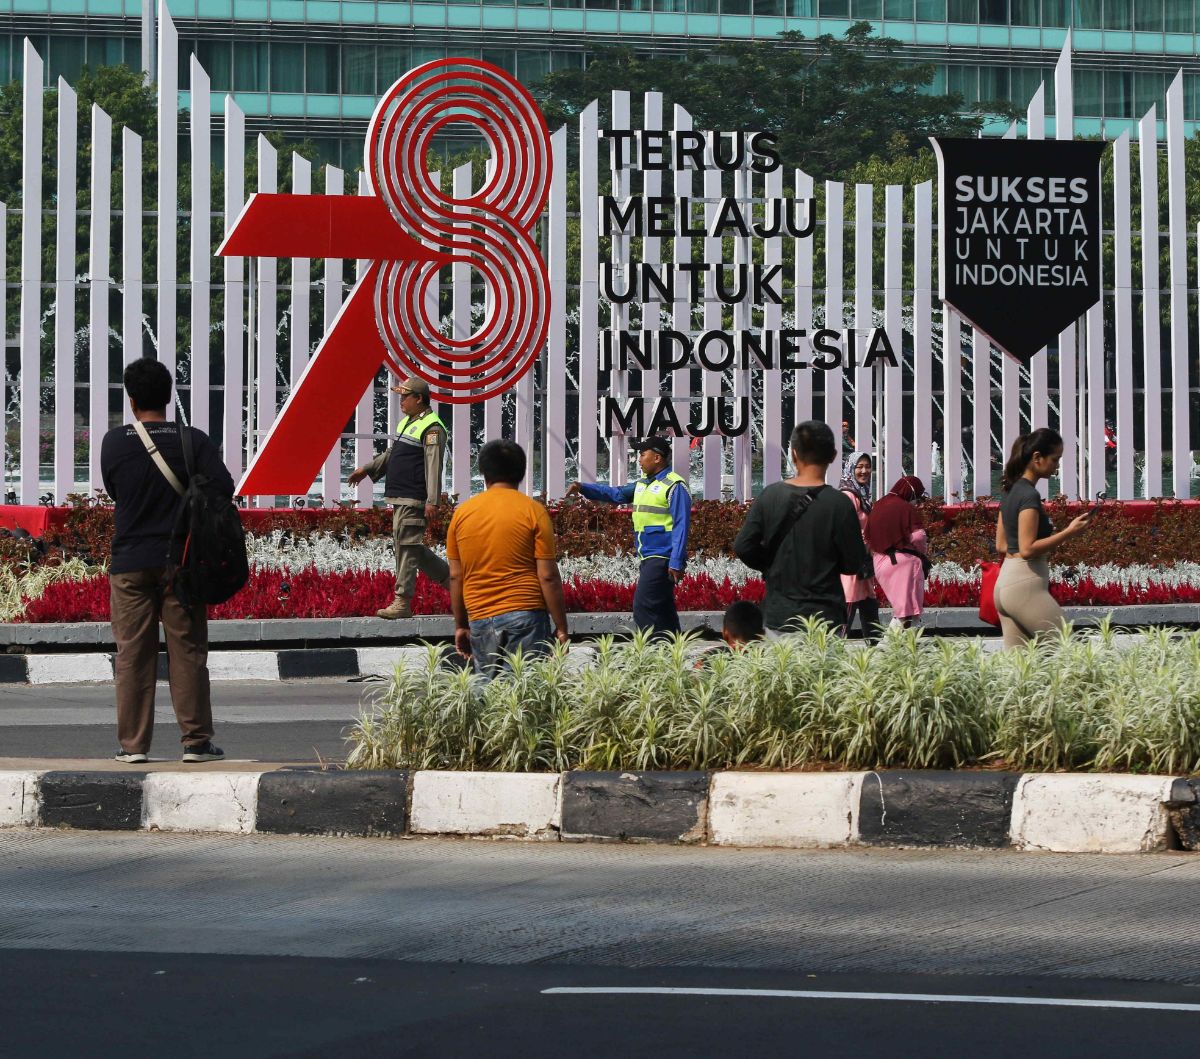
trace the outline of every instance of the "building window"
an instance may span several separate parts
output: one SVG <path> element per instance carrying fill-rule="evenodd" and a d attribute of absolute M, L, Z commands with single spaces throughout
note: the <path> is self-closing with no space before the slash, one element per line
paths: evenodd
<path fill-rule="evenodd" d="M 1074 24 L 1076 28 L 1095 29 L 1101 28 L 1103 24 L 1102 17 L 1102 0 L 1075 0 L 1075 11 Z"/>
<path fill-rule="evenodd" d="M 882 16 L 882 0 L 852 0 L 851 10 L 853 19 L 872 19 L 879 20 Z"/>
<path fill-rule="evenodd" d="M 1075 114 L 1079 116 L 1098 117 L 1103 114 L 1103 80 L 1102 71 L 1094 69 L 1077 70 L 1074 77 L 1075 102 Z"/>
<path fill-rule="evenodd" d="M 1160 109 L 1165 94 L 1167 77 L 1164 73 L 1157 71 L 1137 72 L 1134 81 L 1134 116 L 1139 117 L 1147 112 L 1151 106 L 1159 105 Z"/>
<path fill-rule="evenodd" d="M 212 90 L 227 93 L 232 87 L 231 47 L 230 42 L 201 39 L 195 43 L 195 53 L 201 65 L 209 75 Z"/>
<path fill-rule="evenodd" d="M 338 73 L 338 45 L 330 43 L 310 43 L 305 46 L 306 53 L 305 58 L 306 92 L 318 94 L 337 94 L 339 82 Z"/>
<path fill-rule="evenodd" d="M 349 95 L 372 95 L 375 90 L 375 48 L 370 45 L 347 44 L 343 46 L 342 63 L 342 92 Z"/>
<path fill-rule="evenodd" d="M 1010 72 L 1009 67 L 984 66 L 979 69 L 979 97 L 982 102 L 987 103 L 1011 100 L 1009 76 Z"/>
<path fill-rule="evenodd" d="M 49 44 L 49 55 L 47 61 L 47 68 L 50 86 L 56 85 L 58 77 L 62 77 L 70 84 L 75 84 L 85 62 L 85 37 L 51 37 Z"/>
<path fill-rule="evenodd" d="M 297 42 L 277 42 L 271 44 L 271 55 L 270 86 L 272 92 L 297 93 L 304 93 L 304 44 Z"/>
<path fill-rule="evenodd" d="M 944 22 L 946 18 L 946 0 L 916 0 L 916 17 L 918 21 L 931 22 Z"/>
<path fill-rule="evenodd" d="M 1040 26 L 1040 0 L 1011 0 L 1010 7 L 1010 15 L 1011 23 L 1016 26 Z"/>
<path fill-rule="evenodd" d="M 912 21 L 914 16 L 913 0 L 886 0 L 884 8 L 884 17 L 890 19 Z"/>
<path fill-rule="evenodd" d="M 1070 6 L 1071 0 L 1042 0 L 1042 26 L 1058 28 L 1068 26 L 1070 18 Z"/>
<path fill-rule="evenodd" d="M 952 23 L 969 24 L 978 24 L 979 16 L 979 7 L 978 0 L 949 0 L 947 15 L 947 20 Z"/>
<path fill-rule="evenodd" d="M 1193 17 L 1195 4 L 1184 2 L 1180 0 L 1170 0 L 1164 3 L 1164 27 L 1167 32 L 1176 32 L 1191 33 L 1193 29 Z"/>
<path fill-rule="evenodd" d="M 1118 3 L 1113 0 L 1107 0 L 1104 12 L 1104 20 L 1105 28 L 1116 30 L 1127 30 L 1132 28 L 1132 13 L 1133 3 L 1125 2 Z"/>
<path fill-rule="evenodd" d="M 1110 70 L 1105 73 L 1105 98 L 1103 114 L 1108 117 L 1135 117 L 1133 93 L 1134 79 L 1132 72 Z"/>
<path fill-rule="evenodd" d="M 125 62 L 125 39 L 117 37 L 96 37 L 88 36 L 87 41 L 87 64 L 92 67 L 120 65 Z M 186 71 L 188 66 L 181 66 L 182 70 Z M 138 45 L 140 51 L 140 41 Z"/>
<path fill-rule="evenodd" d="M 820 15 L 824 17 L 849 18 L 850 0 L 820 0 Z M 722 11 L 731 13 L 730 8 L 731 0 L 722 0 Z"/>
<path fill-rule="evenodd" d="M 382 96 L 411 66 L 410 49 L 406 46 L 381 45 L 378 49 L 376 75 L 376 94 Z"/>
<path fill-rule="evenodd" d="M 550 72 L 550 53 L 542 51 L 517 51 L 517 77 L 526 85 L 535 84 L 545 78 Z"/>
<path fill-rule="evenodd" d="M 974 103 L 979 102 L 978 68 L 974 66 L 956 66 L 947 67 L 947 90 L 949 94 L 960 94 L 966 103 Z"/>
<path fill-rule="evenodd" d="M 265 92 L 268 88 L 268 48 L 266 42 L 234 41 L 233 73 L 233 87 L 235 91 L 250 92 Z"/>
<path fill-rule="evenodd" d="M 1137 0 L 1134 12 L 1134 29 L 1152 32 L 1162 32 L 1164 28 L 1164 0 Z"/>
<path fill-rule="evenodd" d="M 979 0 L 979 20 L 981 24 L 996 25 L 1007 25 L 1009 21 L 1009 0 Z"/>

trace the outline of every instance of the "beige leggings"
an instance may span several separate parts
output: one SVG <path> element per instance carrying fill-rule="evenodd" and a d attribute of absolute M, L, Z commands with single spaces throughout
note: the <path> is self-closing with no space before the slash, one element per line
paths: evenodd
<path fill-rule="evenodd" d="M 994 600 L 1001 622 L 1005 649 L 1020 647 L 1038 633 L 1055 631 L 1063 625 L 1065 619 L 1061 608 L 1049 593 L 1049 575 L 1048 562 L 1044 559 L 1026 560 L 1009 554 L 1004 560 L 995 588 Z"/>

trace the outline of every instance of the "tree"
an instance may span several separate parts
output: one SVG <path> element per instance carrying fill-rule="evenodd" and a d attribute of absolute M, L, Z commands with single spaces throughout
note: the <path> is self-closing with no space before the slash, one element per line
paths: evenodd
<path fill-rule="evenodd" d="M 539 85 L 544 110 L 551 125 L 569 122 L 594 98 L 607 117 L 610 90 L 661 91 L 666 105 L 681 104 L 693 115 L 697 129 L 773 131 L 786 167 L 802 169 L 821 179 L 841 179 L 856 165 L 874 156 L 887 159 L 915 153 L 932 136 L 974 136 L 982 127 L 985 113 L 1011 115 L 1011 107 L 1004 102 L 969 108 L 960 95 L 930 95 L 935 66 L 904 62 L 899 41 L 875 36 L 869 22 L 857 22 L 840 39 L 828 34 L 809 39 L 796 30 L 782 33 L 777 40 L 725 44 L 683 60 L 660 56 L 638 56 L 629 47 L 603 50 L 586 69 L 553 73 Z"/>

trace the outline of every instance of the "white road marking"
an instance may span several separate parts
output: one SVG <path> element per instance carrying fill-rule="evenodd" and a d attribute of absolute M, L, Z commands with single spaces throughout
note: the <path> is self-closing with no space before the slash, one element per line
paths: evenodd
<path fill-rule="evenodd" d="M 950 1003 L 1147 1010 L 1190 1012 L 1200 1012 L 1200 1004 L 1088 999 L 945 994 L 919 994 L 801 990 L 665 987 L 554 987 L 543 990 L 542 994 L 607 995 L 666 995 L 756 997 L 841 1000 L 869 1000 L 930 1003 Z"/>

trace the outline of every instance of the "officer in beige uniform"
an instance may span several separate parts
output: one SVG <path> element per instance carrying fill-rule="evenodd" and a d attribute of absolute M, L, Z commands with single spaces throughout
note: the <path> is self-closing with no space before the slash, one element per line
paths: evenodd
<path fill-rule="evenodd" d="M 430 389 L 425 380 L 413 376 L 392 390 L 401 395 L 400 407 L 405 416 L 398 426 L 396 439 L 390 449 L 380 453 L 367 465 L 355 469 L 348 479 L 350 485 L 356 485 L 368 476 L 375 481 L 386 474 L 384 501 L 395 506 L 393 525 L 396 572 L 395 598 L 389 606 L 376 612 L 380 618 L 395 619 L 412 617 L 411 602 L 418 570 L 443 587 L 449 586 L 449 565 L 423 544 L 427 523 L 433 517 L 440 499 L 443 462 L 448 434 L 444 425 L 430 406 Z"/>

